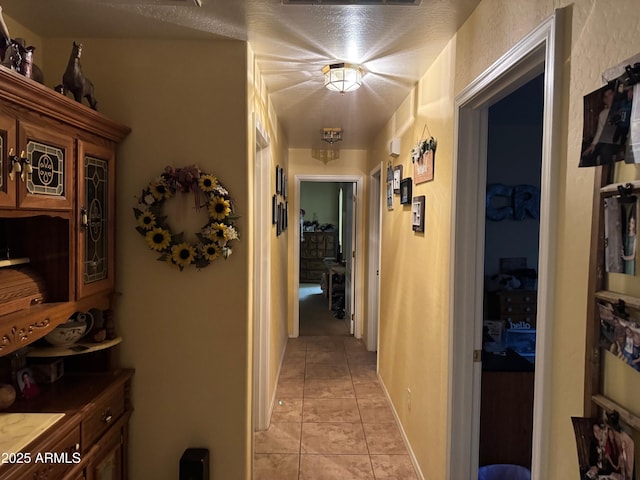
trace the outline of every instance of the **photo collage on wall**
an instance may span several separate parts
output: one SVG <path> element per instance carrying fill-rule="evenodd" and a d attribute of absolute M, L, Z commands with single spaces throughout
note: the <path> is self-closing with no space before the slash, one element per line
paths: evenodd
<path fill-rule="evenodd" d="M 604 198 L 605 234 L 605 265 L 607 273 L 620 273 L 630 275 L 636 275 L 637 265 L 637 232 L 638 210 L 638 198 L 634 195 L 627 194 L 619 196 Z"/>
<path fill-rule="evenodd" d="M 275 189 L 276 193 L 272 197 L 272 224 L 276 226 L 276 236 L 279 236 L 287 230 L 288 224 L 288 180 L 283 168 L 278 165 L 275 172 L 276 176 Z"/>
<path fill-rule="evenodd" d="M 580 470 L 580 480 L 635 480 L 635 446 L 630 427 L 620 421 L 618 412 L 613 411 L 600 420 L 592 418 L 572 417 L 572 421 L 576 440 Z"/>

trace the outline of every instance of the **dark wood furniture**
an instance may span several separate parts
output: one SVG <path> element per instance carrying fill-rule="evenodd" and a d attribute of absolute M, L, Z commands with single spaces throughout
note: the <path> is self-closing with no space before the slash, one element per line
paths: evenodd
<path fill-rule="evenodd" d="M 326 265 L 323 260 L 326 258 L 336 258 L 338 245 L 337 236 L 337 232 L 304 232 L 300 247 L 300 276 L 299 281 L 302 283 L 321 283 L 322 274 L 326 272 Z"/>
<path fill-rule="evenodd" d="M 0 256 L 28 258 L 30 269 L 37 273 L 44 297 L 41 302 L 14 310 L 5 308 L 0 316 L 0 362 L 8 363 L 22 347 L 29 346 L 69 318 L 75 311 L 103 310 L 105 318 L 112 319 L 111 303 L 114 292 L 115 153 L 118 144 L 129 133 L 130 129 L 79 103 L 10 70 L 0 67 Z M 65 417 L 32 441 L 23 452 L 80 454 L 81 464 L 58 463 L 6 465 L 0 467 L 0 480 L 119 480 L 127 478 L 127 426 L 132 410 L 129 398 L 132 371 L 116 369 L 112 348 L 87 354 L 64 358 L 65 376 L 49 385 L 41 385 L 41 394 L 34 399 L 17 401 L 11 408 L 11 412 L 65 412 Z M 0 369 L 0 383 L 11 381 L 6 369 Z"/>
<path fill-rule="evenodd" d="M 44 389 L 37 398 L 29 401 L 18 401 L 11 407 L 10 412 L 46 412 L 65 413 L 64 417 L 42 435 L 32 442 L 22 451 L 30 454 L 30 460 L 26 463 L 0 466 L 0 480 L 80 480 L 119 480 L 126 479 L 128 423 L 132 410 L 130 399 L 130 386 L 133 370 L 115 370 L 108 373 L 67 375 L 57 382 Z M 65 461 L 36 462 L 37 455 L 46 452 L 62 455 L 66 452 Z"/>
<path fill-rule="evenodd" d="M 92 308 L 109 309 L 114 283 L 115 152 L 118 143 L 129 133 L 130 129 L 48 88 L 7 69 L 0 67 L 0 256 L 29 257 L 31 266 L 42 278 L 47 289 L 43 303 L 0 316 L 0 356 L 5 355 L 40 338 L 77 311 L 86 311 Z M 14 171 L 19 163 L 21 172 Z"/>

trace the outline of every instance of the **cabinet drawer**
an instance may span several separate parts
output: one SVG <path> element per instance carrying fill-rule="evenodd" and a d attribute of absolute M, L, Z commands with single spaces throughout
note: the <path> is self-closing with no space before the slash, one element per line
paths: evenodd
<path fill-rule="evenodd" d="M 526 314 L 535 315 L 536 311 L 536 303 L 508 303 L 501 305 L 501 314 Z"/>
<path fill-rule="evenodd" d="M 499 293 L 500 303 L 501 307 L 516 303 L 523 304 L 531 304 L 535 305 L 537 302 L 537 292 L 533 291 L 511 291 L 507 292 L 503 292 Z"/>
<path fill-rule="evenodd" d="M 37 480 L 46 479 L 57 479 L 61 478 L 69 471 L 81 461 L 80 450 L 80 427 L 77 426 L 59 442 L 55 444 L 52 448 L 45 451 L 32 452 L 32 459 L 33 467 L 25 476 L 20 478 Z"/>
<path fill-rule="evenodd" d="M 98 399 L 90 411 L 82 422 L 82 444 L 85 452 L 116 420 L 118 420 L 125 410 L 125 401 L 124 386 L 121 386 L 117 391 L 105 397 Z"/>

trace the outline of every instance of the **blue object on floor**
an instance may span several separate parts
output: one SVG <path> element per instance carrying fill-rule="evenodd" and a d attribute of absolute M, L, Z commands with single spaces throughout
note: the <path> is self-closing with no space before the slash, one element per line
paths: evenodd
<path fill-rule="evenodd" d="M 488 465 L 479 468 L 478 480 L 531 480 L 531 474 L 530 470 L 522 466 L 506 464 L 497 464 L 495 465 Z"/>

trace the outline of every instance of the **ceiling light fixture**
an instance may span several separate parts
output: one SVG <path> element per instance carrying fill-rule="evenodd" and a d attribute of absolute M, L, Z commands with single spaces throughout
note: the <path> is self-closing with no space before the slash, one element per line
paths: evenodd
<path fill-rule="evenodd" d="M 356 90 L 361 86 L 363 70 L 360 66 L 354 64 L 344 63 L 327 64 L 323 69 L 325 87 L 332 91 L 343 93 Z"/>
<path fill-rule="evenodd" d="M 342 141 L 342 128 L 323 128 L 322 140 L 332 145 L 337 142 Z"/>

